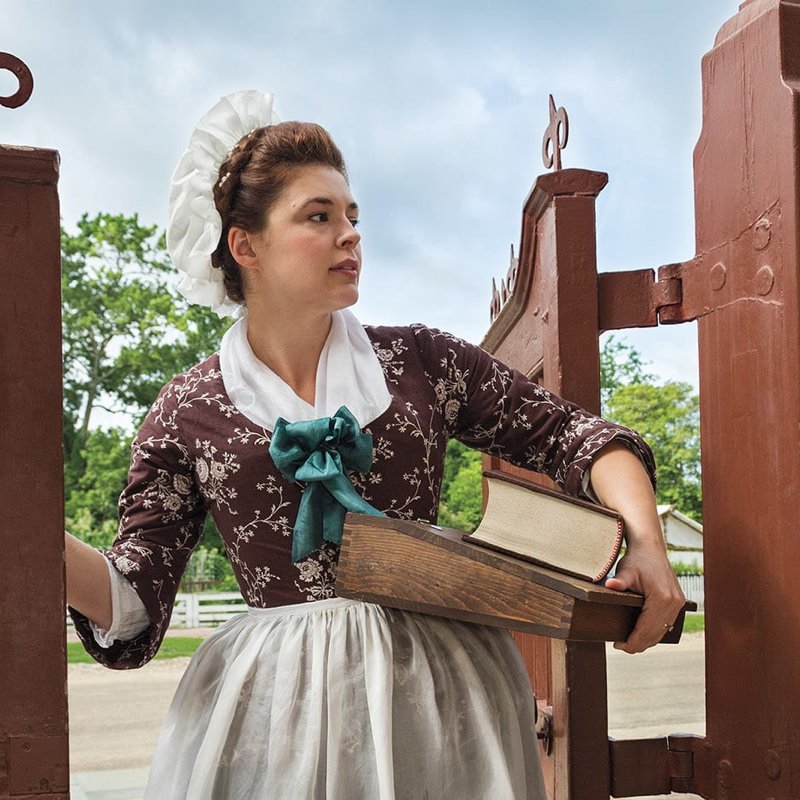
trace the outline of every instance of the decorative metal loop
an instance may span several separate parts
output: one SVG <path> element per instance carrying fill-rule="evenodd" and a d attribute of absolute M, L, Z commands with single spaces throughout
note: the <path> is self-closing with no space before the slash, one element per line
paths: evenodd
<path fill-rule="evenodd" d="M 561 151 L 567 146 L 569 129 L 567 111 L 562 107 L 556 109 L 553 96 L 549 94 L 550 121 L 545 131 L 542 146 L 542 154 L 544 165 L 547 169 L 554 167 L 555 171 L 561 169 Z"/>
<path fill-rule="evenodd" d="M 0 52 L 0 70 L 8 70 L 16 76 L 19 85 L 17 90 L 14 94 L 7 96 L 0 95 L 0 105 L 9 108 L 17 108 L 27 102 L 32 93 L 34 84 L 32 73 L 25 63 L 14 55 L 4 52 Z"/>

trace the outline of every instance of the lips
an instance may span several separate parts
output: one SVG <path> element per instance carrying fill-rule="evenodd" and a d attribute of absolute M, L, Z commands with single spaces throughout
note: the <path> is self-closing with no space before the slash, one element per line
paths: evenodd
<path fill-rule="evenodd" d="M 342 272 L 346 273 L 357 274 L 359 265 L 357 259 L 346 259 L 333 266 L 330 271 Z"/>

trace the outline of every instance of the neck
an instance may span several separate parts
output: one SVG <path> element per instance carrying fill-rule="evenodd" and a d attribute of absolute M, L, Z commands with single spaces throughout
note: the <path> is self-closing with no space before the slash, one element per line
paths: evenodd
<path fill-rule="evenodd" d="M 320 355 L 330 331 L 332 320 L 330 312 L 304 312 L 296 308 L 268 309 L 256 306 L 248 305 L 247 338 L 254 355 L 274 372 L 301 398 L 311 405 L 315 405 L 317 369 Z"/>

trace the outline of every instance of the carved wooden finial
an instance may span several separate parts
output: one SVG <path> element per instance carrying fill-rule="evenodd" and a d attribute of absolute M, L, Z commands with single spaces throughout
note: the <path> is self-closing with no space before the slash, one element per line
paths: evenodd
<path fill-rule="evenodd" d="M 492 278 L 492 290 L 490 306 L 490 321 L 493 322 L 499 313 L 501 308 L 501 299 L 500 294 L 497 289 L 495 278 Z"/>
<path fill-rule="evenodd" d="M 513 294 L 516 285 L 517 273 L 518 275 L 519 260 L 515 255 L 514 246 L 512 242 L 510 249 L 510 260 L 509 267 L 506 279 L 506 283 L 509 296 Z"/>
<path fill-rule="evenodd" d="M 33 77 L 31 71 L 23 61 L 9 53 L 4 52 L 0 52 L 0 70 L 6 70 L 15 75 L 18 81 L 18 88 L 16 92 L 8 96 L 4 96 L 0 95 L 0 105 L 9 108 L 16 108 L 27 102 L 31 95 L 33 90 Z"/>
<path fill-rule="evenodd" d="M 542 146 L 542 154 L 544 165 L 547 169 L 553 168 L 558 171 L 562 168 L 561 159 L 561 152 L 567 145 L 569 128 L 567 111 L 562 107 L 556 109 L 553 96 L 549 94 L 549 123 L 544 134 Z"/>
<path fill-rule="evenodd" d="M 493 322 L 497 317 L 502 309 L 513 294 L 516 284 L 519 264 L 519 260 L 515 255 L 514 246 L 512 243 L 511 250 L 509 267 L 505 278 L 501 279 L 500 289 L 497 288 L 496 280 L 492 277 L 492 291 L 490 309 L 490 320 Z"/>

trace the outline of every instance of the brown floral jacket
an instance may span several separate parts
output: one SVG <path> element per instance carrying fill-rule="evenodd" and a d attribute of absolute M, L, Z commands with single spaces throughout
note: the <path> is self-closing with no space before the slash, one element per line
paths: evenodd
<path fill-rule="evenodd" d="M 133 442 L 129 481 L 120 498 L 120 522 L 117 538 L 106 555 L 138 592 L 153 623 L 134 639 L 103 649 L 95 643 L 85 617 L 70 609 L 82 641 L 93 658 L 112 668 L 139 668 L 155 655 L 168 625 L 178 584 L 189 557 L 200 536 L 206 513 L 213 514 L 246 603 L 255 607 L 269 607 L 333 597 L 338 548 L 328 543 L 301 562 L 291 563 L 291 533 L 302 488 L 283 479 L 268 454 L 270 433 L 241 414 L 226 395 L 217 353 L 169 382 L 161 391 Z M 607 422 L 551 394 L 474 346 L 446 333 L 418 325 L 407 327 L 366 327 L 393 396 L 390 408 L 364 428 L 373 435 L 374 460 L 370 473 L 350 475 L 354 485 L 364 498 L 391 517 L 432 521 L 436 519 L 446 445 L 450 437 L 515 464 L 546 473 L 570 494 L 579 495 L 584 475 L 597 451 L 613 439 L 622 440 L 638 453 L 654 475 L 652 453 L 633 431 Z"/>

